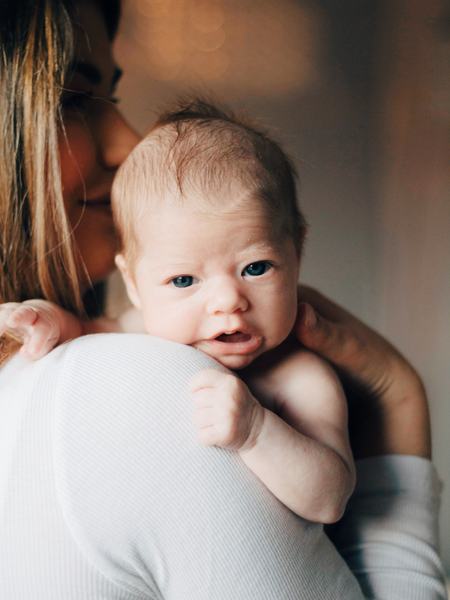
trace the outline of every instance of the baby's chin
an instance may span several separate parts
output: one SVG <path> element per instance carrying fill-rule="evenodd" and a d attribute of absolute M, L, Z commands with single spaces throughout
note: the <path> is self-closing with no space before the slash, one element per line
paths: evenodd
<path fill-rule="evenodd" d="M 221 340 L 202 340 L 191 345 L 209 356 L 228 369 L 237 371 L 246 369 L 255 362 L 259 364 L 258 360 L 272 350 L 277 348 L 284 338 L 275 340 L 261 336 L 252 336 L 247 340 L 239 341 L 234 344 L 235 348 L 232 347 L 232 343 L 228 343 Z M 249 343 L 249 347 L 245 346 Z"/>
<path fill-rule="evenodd" d="M 237 371 L 238 370 L 244 369 L 250 365 L 257 358 L 256 356 L 234 355 L 226 355 L 228 356 L 214 357 L 214 359 L 228 369 Z"/>

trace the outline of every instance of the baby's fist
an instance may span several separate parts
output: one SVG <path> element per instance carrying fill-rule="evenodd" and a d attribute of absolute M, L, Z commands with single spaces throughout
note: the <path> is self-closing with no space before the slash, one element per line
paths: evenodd
<path fill-rule="evenodd" d="M 43 300 L 32 300 L 21 303 L 7 303 L 0 305 L 0 335 L 7 332 L 22 340 L 23 344 L 21 349 L 21 353 L 34 360 L 40 358 L 49 352 L 58 342 L 60 334 L 60 328 L 59 321 L 51 303 Z"/>
<path fill-rule="evenodd" d="M 196 374 L 191 382 L 190 388 L 193 396 L 194 408 L 193 420 L 198 432 L 198 438 L 200 443 L 205 446 L 216 446 L 236 450 L 246 449 L 254 445 L 261 430 L 264 417 L 264 409 L 254 397 L 244 382 L 231 373 L 226 373 L 213 369 L 205 369 Z"/>

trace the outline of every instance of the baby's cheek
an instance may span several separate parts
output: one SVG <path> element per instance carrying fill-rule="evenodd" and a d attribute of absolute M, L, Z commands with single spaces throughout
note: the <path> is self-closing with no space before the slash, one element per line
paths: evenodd
<path fill-rule="evenodd" d="M 282 343 L 288 336 L 292 330 L 296 319 L 297 311 L 297 307 L 296 296 L 288 300 L 277 310 L 272 323 L 272 327 L 270 343 L 272 349 Z"/>
<path fill-rule="evenodd" d="M 145 331 L 151 335 L 179 343 L 190 345 L 195 341 L 192 329 L 192 322 L 188 317 L 184 317 L 180 315 L 179 311 L 169 311 L 163 312 L 160 310 L 148 312 L 145 318 Z"/>

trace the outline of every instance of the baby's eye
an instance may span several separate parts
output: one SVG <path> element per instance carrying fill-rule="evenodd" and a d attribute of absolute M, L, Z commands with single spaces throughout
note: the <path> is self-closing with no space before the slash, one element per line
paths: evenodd
<path fill-rule="evenodd" d="M 242 272 L 242 275 L 246 276 L 245 275 L 253 277 L 257 277 L 263 275 L 274 266 L 268 261 L 257 261 L 246 266 Z"/>
<path fill-rule="evenodd" d="M 176 277 L 171 280 L 171 282 L 175 287 L 182 288 L 190 287 L 194 283 L 194 279 L 192 276 L 186 275 L 182 275 Z"/>

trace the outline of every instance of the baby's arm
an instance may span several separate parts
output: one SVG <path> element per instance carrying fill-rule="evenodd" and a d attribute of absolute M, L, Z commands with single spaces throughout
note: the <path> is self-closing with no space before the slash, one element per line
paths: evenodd
<path fill-rule="evenodd" d="M 91 320 L 83 320 L 53 303 L 45 300 L 35 299 L 17 303 L 7 303 L 0 305 L 0 335 L 8 333 L 23 342 L 21 353 L 34 360 L 38 359 L 50 352 L 55 346 L 68 340 L 92 333 L 122 332 L 139 331 L 138 322 L 139 317 L 130 313 L 138 313 L 134 308 L 127 311 L 117 319 L 110 319 L 103 317 Z"/>
<path fill-rule="evenodd" d="M 193 384 L 196 408 L 194 420 L 199 429 L 200 441 L 206 445 L 216 445 L 238 450 L 243 460 L 277 498 L 297 514 L 311 521 L 329 523 L 337 521 L 342 515 L 355 483 L 354 467 L 348 439 L 346 401 L 337 377 L 329 366 L 314 355 L 304 352 L 296 352 L 281 363 L 255 386 L 256 392 L 274 397 L 276 414 L 260 405 L 243 382 L 233 375 L 210 370 L 196 377 Z"/>
<path fill-rule="evenodd" d="M 331 524 L 340 519 L 355 485 L 355 470 L 348 437 L 347 408 L 346 399 L 337 376 L 329 365 L 311 353 L 298 351 L 288 357 L 263 378 L 255 387 L 273 398 L 275 412 L 265 410 L 263 425 L 254 445 L 241 453 L 243 460 L 279 499 L 295 512 L 308 520 Z"/>

